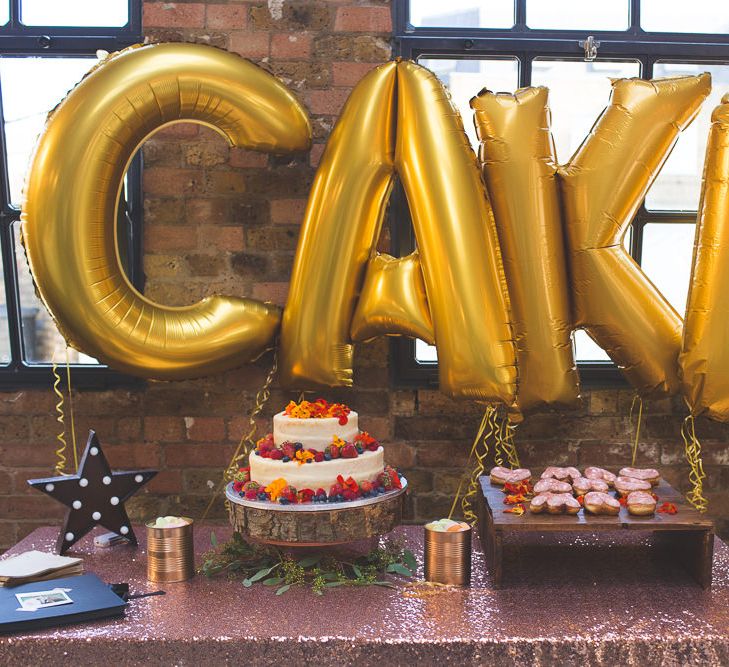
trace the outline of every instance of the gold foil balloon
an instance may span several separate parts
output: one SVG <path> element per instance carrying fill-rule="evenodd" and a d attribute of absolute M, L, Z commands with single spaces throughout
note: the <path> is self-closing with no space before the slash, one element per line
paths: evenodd
<path fill-rule="evenodd" d="M 284 152 L 307 149 L 312 133 L 306 112 L 284 85 L 260 68 L 235 55 L 213 47 L 180 43 L 134 47 L 112 56 L 88 75 L 50 115 L 34 155 L 22 207 L 22 237 L 38 291 L 62 332 L 74 346 L 117 369 L 146 378 L 181 379 L 221 371 L 257 358 L 271 343 L 281 319 L 278 307 L 242 297 L 214 296 L 188 307 L 166 307 L 146 299 L 131 286 L 120 265 L 115 236 L 115 217 L 121 182 L 130 158 L 149 135 L 160 128 L 179 121 L 194 121 L 213 127 L 233 145 L 256 150 Z"/>
<path fill-rule="evenodd" d="M 317 385 L 332 386 L 352 384 L 352 346 L 350 340 L 350 325 L 365 269 L 379 234 L 393 179 L 395 118 L 393 102 L 396 82 L 396 63 L 392 62 L 381 66 L 368 73 L 353 90 L 330 136 L 315 177 L 301 229 L 282 326 L 279 356 L 279 371 L 282 384 L 300 389 Z"/>
<path fill-rule="evenodd" d="M 396 166 L 409 202 L 438 352 L 440 389 L 450 396 L 511 405 L 515 399 L 516 361 L 507 290 L 493 214 L 479 174 L 477 162 L 464 131 L 460 115 L 453 105 L 447 92 L 434 74 L 412 62 L 400 62 L 398 66 Z"/>
<path fill-rule="evenodd" d="M 421 339 L 430 344 L 435 344 L 432 325 L 418 251 L 399 259 L 386 254 L 378 254 L 369 261 L 362 289 L 352 321 L 351 336 L 353 341 L 366 341 L 382 335 L 402 335 Z"/>
<path fill-rule="evenodd" d="M 701 201 L 699 207 L 693 258 L 692 277 L 689 291 L 680 360 L 681 389 L 693 416 L 703 415 L 722 422 L 729 421 L 729 301 L 727 294 L 729 287 L 729 94 L 713 112 L 706 154 Z"/>
<path fill-rule="evenodd" d="M 512 404 L 516 378 L 514 346 L 509 322 L 508 299 L 492 214 L 460 118 L 441 83 L 431 73 L 411 61 L 382 65 L 363 78 L 353 91 L 330 138 L 313 185 L 299 241 L 281 333 L 281 375 L 283 384 L 298 388 L 314 385 L 351 385 L 352 347 L 350 332 L 356 302 L 377 239 L 396 169 L 400 176 L 409 202 L 419 250 L 423 281 L 438 352 L 441 390 L 450 396 Z M 362 293 L 365 299 L 354 327 L 355 338 L 379 334 L 426 333 L 428 327 L 414 267 L 403 260 L 388 277 L 374 275 L 384 269 L 376 266 Z M 407 287 L 408 280 L 415 291 L 391 316 L 392 331 L 387 331 L 385 308 L 376 304 L 377 296 L 389 299 Z M 375 312 L 378 322 L 370 326 L 365 320 Z"/>
<path fill-rule="evenodd" d="M 526 411 L 544 405 L 575 406 L 579 401 L 579 383 L 571 342 L 572 327 L 557 175 L 556 155 L 550 129 L 547 88 L 523 88 L 514 94 L 494 93 L 484 90 L 470 102 L 480 143 L 479 157 L 494 213 L 511 302 L 516 339 L 518 375 L 517 408 Z"/>
<path fill-rule="evenodd" d="M 638 208 L 682 130 L 691 122 L 710 89 L 710 75 L 653 80 L 626 79 L 614 81 L 611 101 L 571 160 L 560 172 L 576 326 L 584 328 L 622 370 L 640 395 L 667 395 L 678 391 L 677 363 L 681 340 L 681 319 L 623 247 L 623 238 Z"/>

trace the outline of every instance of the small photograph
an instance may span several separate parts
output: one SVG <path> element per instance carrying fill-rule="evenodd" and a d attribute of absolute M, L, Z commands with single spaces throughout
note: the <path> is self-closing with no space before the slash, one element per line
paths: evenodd
<path fill-rule="evenodd" d="M 73 602 L 69 595 L 62 589 L 54 589 L 54 590 L 23 593 L 15 594 L 18 601 L 23 609 L 40 609 L 55 606 L 69 604 Z"/>

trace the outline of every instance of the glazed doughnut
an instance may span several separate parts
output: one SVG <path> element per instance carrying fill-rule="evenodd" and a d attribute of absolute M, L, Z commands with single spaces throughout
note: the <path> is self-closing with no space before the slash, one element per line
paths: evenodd
<path fill-rule="evenodd" d="M 495 466 L 490 472 L 490 480 L 492 484 L 502 486 L 506 483 L 516 484 L 529 481 L 531 478 L 531 472 L 527 469 L 517 469 L 513 470 L 499 466 Z"/>
<path fill-rule="evenodd" d="M 552 478 L 543 478 L 536 482 L 534 486 L 534 493 L 538 495 L 542 493 L 571 493 L 572 489 L 571 485 L 567 482 L 563 482 Z"/>
<path fill-rule="evenodd" d="M 628 467 L 620 469 L 619 476 L 628 477 L 650 482 L 652 486 L 656 486 L 660 479 L 660 473 L 654 469 L 643 469 Z"/>
<path fill-rule="evenodd" d="M 583 504 L 586 511 L 592 514 L 599 515 L 615 515 L 619 514 L 620 508 L 620 503 L 614 497 L 607 493 L 603 492 L 593 492 L 586 493 L 583 500 Z"/>
<path fill-rule="evenodd" d="M 592 466 L 585 469 L 584 477 L 591 479 L 601 479 L 605 481 L 611 487 L 613 486 L 616 478 L 616 475 L 604 469 L 597 467 Z"/>
<path fill-rule="evenodd" d="M 540 477 L 544 479 L 554 478 L 560 481 L 570 481 L 582 477 L 578 469 L 573 467 L 564 467 L 548 466 Z"/>
<path fill-rule="evenodd" d="M 602 479 L 592 479 L 581 477 L 573 480 L 572 486 L 576 495 L 584 495 L 590 492 L 597 492 L 606 493 L 609 489 L 608 483 Z"/>
<path fill-rule="evenodd" d="M 541 513 L 545 511 L 551 514 L 577 514 L 581 508 L 579 502 L 569 493 L 556 494 L 550 493 L 543 493 L 534 497 L 530 502 L 530 511 L 533 513 Z"/>
<path fill-rule="evenodd" d="M 626 503 L 630 514 L 638 516 L 647 516 L 655 514 L 656 502 L 652 494 L 642 491 L 634 491 L 628 495 Z"/>
<path fill-rule="evenodd" d="M 650 482 L 629 477 L 617 476 L 615 483 L 615 489 L 622 495 L 627 495 L 635 491 L 649 491 L 652 487 Z"/>

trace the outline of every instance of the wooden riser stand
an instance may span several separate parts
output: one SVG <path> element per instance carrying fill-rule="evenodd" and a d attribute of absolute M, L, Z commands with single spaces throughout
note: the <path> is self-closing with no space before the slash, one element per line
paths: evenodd
<path fill-rule="evenodd" d="M 497 588 L 502 586 L 504 575 L 504 542 L 526 532 L 538 533 L 570 533 L 576 538 L 581 534 L 615 533 L 627 530 L 653 532 L 655 545 L 670 551 L 672 556 L 681 560 L 684 566 L 703 589 L 711 588 L 714 530 L 713 521 L 707 516 L 690 507 L 679 493 L 663 480 L 653 491 L 659 496 L 659 503 L 668 502 L 675 504 L 678 509 L 676 514 L 657 513 L 647 517 L 636 517 L 629 514 L 626 507 L 622 507 L 618 516 L 594 516 L 582 510 L 576 515 L 551 515 L 546 513 L 534 514 L 528 510 L 521 516 L 503 512 L 509 507 L 503 503 L 505 495 L 501 488 L 490 483 L 489 477 L 480 477 L 480 491 L 478 500 L 479 530 L 485 557 L 494 584 Z"/>

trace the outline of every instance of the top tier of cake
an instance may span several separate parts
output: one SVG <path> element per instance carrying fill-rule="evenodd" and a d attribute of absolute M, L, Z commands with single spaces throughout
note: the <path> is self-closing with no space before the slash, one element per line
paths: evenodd
<path fill-rule="evenodd" d="M 275 446 L 279 447 L 285 442 L 301 443 L 304 449 L 312 449 L 323 452 L 336 436 L 347 442 L 353 442 L 355 437 L 359 434 L 358 421 L 358 414 L 351 410 L 347 416 L 346 424 L 341 424 L 339 418 L 335 417 L 304 419 L 291 417 L 282 412 L 275 415 L 273 419 L 273 434 Z"/>

